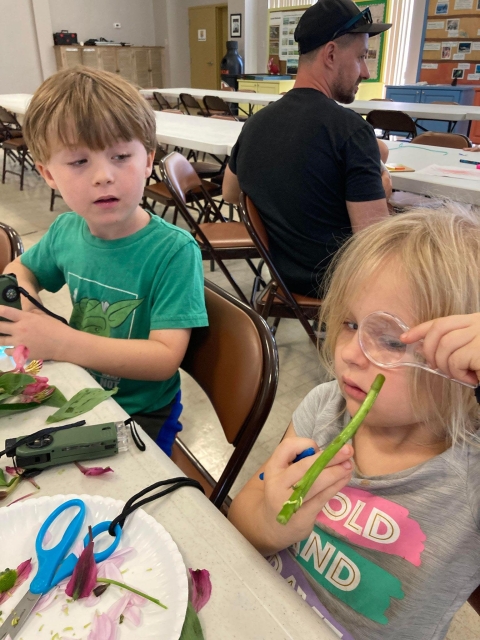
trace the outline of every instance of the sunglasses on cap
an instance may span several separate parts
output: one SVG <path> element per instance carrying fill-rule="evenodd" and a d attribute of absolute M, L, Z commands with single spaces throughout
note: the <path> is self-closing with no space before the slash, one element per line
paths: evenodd
<path fill-rule="evenodd" d="M 331 38 L 333 40 L 351 31 L 353 27 L 363 25 L 373 24 L 373 20 L 369 6 L 347 22 L 340 28 L 335 32 Z"/>

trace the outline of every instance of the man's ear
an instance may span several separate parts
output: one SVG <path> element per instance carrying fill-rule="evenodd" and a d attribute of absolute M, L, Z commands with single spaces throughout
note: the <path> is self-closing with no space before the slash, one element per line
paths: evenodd
<path fill-rule="evenodd" d="M 154 158 L 155 156 L 155 151 L 152 151 L 147 153 L 147 161 L 145 171 L 145 178 L 149 178 L 152 172 Z"/>
<path fill-rule="evenodd" d="M 36 167 L 40 174 L 44 179 L 49 187 L 53 189 L 57 189 L 56 183 L 50 171 L 49 170 L 47 165 L 37 162 L 36 163 Z"/>

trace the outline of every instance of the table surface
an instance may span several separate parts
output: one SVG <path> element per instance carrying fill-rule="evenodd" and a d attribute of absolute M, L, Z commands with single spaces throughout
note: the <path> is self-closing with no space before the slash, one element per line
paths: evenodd
<path fill-rule="evenodd" d="M 212 597 L 199 615 L 205 636 L 209 640 L 244 638 L 251 640 L 302 640 L 308 637 L 320 640 L 335 640 L 337 637 L 308 605 L 291 588 L 208 500 L 199 490 L 186 487 L 143 507 L 145 511 L 161 523 L 170 534 L 179 548 L 187 568 L 205 568 L 210 571 L 212 584 Z M 161 479 L 183 475 L 176 465 L 142 432 L 142 436 L 147 445 L 146 452 L 140 452 L 131 443 L 128 451 L 109 458 L 102 458 L 97 464 L 113 466 L 114 473 L 93 477 L 83 476 L 73 464 L 54 467 L 43 472 L 36 480 L 42 489 L 34 495 L 39 497 L 59 494 L 86 494 L 107 496 L 125 501 L 135 493 Z M 43 374 L 69 398 L 81 388 L 98 386 L 86 371 L 74 365 L 63 363 L 44 363 Z M 52 407 L 39 407 L 33 411 L 2 418 L 0 422 L 0 443 L 8 437 L 27 435 L 45 426 L 45 418 L 52 413 Z M 126 414 L 112 398 L 80 417 L 92 424 L 125 419 Z M 24 481 L 11 495 L 12 501 L 31 492 L 32 486 Z M 12 461 L 8 458 L 0 460 L 0 466 L 4 467 Z M 86 466 L 95 465 L 95 461 L 87 461 Z M 3 609 L 8 611 L 8 604 Z"/>
<path fill-rule="evenodd" d="M 175 114 L 156 111 L 155 115 L 157 125 L 156 130 L 158 142 L 219 155 L 230 155 L 232 148 L 236 142 L 243 126 L 241 122 Z"/>
<path fill-rule="evenodd" d="M 391 172 L 393 188 L 399 190 L 437 197 L 446 197 L 456 201 L 472 204 L 480 204 L 480 180 L 457 179 L 437 176 L 432 176 L 414 172 L 405 173 L 399 172 Z M 456 166 L 466 168 L 471 168 L 475 165 L 463 164 L 459 162 L 460 158 L 480 162 L 480 152 L 465 152 L 455 149 L 389 141 L 385 141 L 389 149 L 389 155 L 388 162 L 403 164 L 414 169 L 418 170 L 431 165 Z"/>

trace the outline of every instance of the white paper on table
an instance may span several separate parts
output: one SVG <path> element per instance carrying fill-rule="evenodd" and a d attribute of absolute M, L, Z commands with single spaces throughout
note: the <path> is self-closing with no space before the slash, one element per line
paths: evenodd
<path fill-rule="evenodd" d="M 457 166 L 430 165 L 415 172 L 418 173 L 440 177 L 446 177 L 459 179 L 476 180 L 480 180 L 480 170 L 471 165 L 472 168 L 465 168 Z"/>

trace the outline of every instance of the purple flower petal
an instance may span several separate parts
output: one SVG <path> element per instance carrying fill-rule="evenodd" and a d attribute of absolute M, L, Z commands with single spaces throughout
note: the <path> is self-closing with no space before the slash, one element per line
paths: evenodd
<path fill-rule="evenodd" d="M 30 574 L 32 567 L 32 563 L 30 558 L 19 565 L 16 570 L 17 572 L 17 577 L 15 582 L 12 588 L 7 591 L 0 594 L 0 605 L 11 596 L 28 578 Z"/>
<path fill-rule="evenodd" d="M 108 472 L 113 472 L 113 470 L 109 467 L 104 468 L 100 467 L 91 467 L 89 468 L 84 466 L 77 462 L 74 463 L 84 475 L 89 476 L 96 476 L 101 475 Z"/>
<path fill-rule="evenodd" d="M 35 494 L 35 492 L 33 492 L 28 494 L 27 494 L 9 503 L 7 506 L 8 507 L 18 502 L 28 498 Z"/>
<path fill-rule="evenodd" d="M 194 570 L 190 567 L 189 569 L 192 585 L 191 601 L 194 608 L 197 613 L 206 605 L 210 598 L 212 588 L 209 571 L 205 569 L 199 570 Z"/>
<path fill-rule="evenodd" d="M 123 614 L 125 619 L 132 623 L 133 625 L 138 627 L 141 622 L 141 612 L 138 606 L 134 605 L 129 606 L 125 609 Z"/>
<path fill-rule="evenodd" d="M 75 600 L 87 597 L 92 593 L 93 589 L 96 585 L 97 573 L 97 567 L 93 553 L 94 544 L 92 536 L 90 541 L 82 552 L 78 560 L 71 578 L 66 587 L 65 592 L 67 595 Z M 90 534 L 91 537 L 91 529 Z"/>
<path fill-rule="evenodd" d="M 25 364 L 28 358 L 29 352 L 28 348 L 23 345 L 19 345 L 15 347 L 11 355 L 11 356 L 15 362 L 16 366 L 14 371 L 18 371 L 23 372 Z"/>

